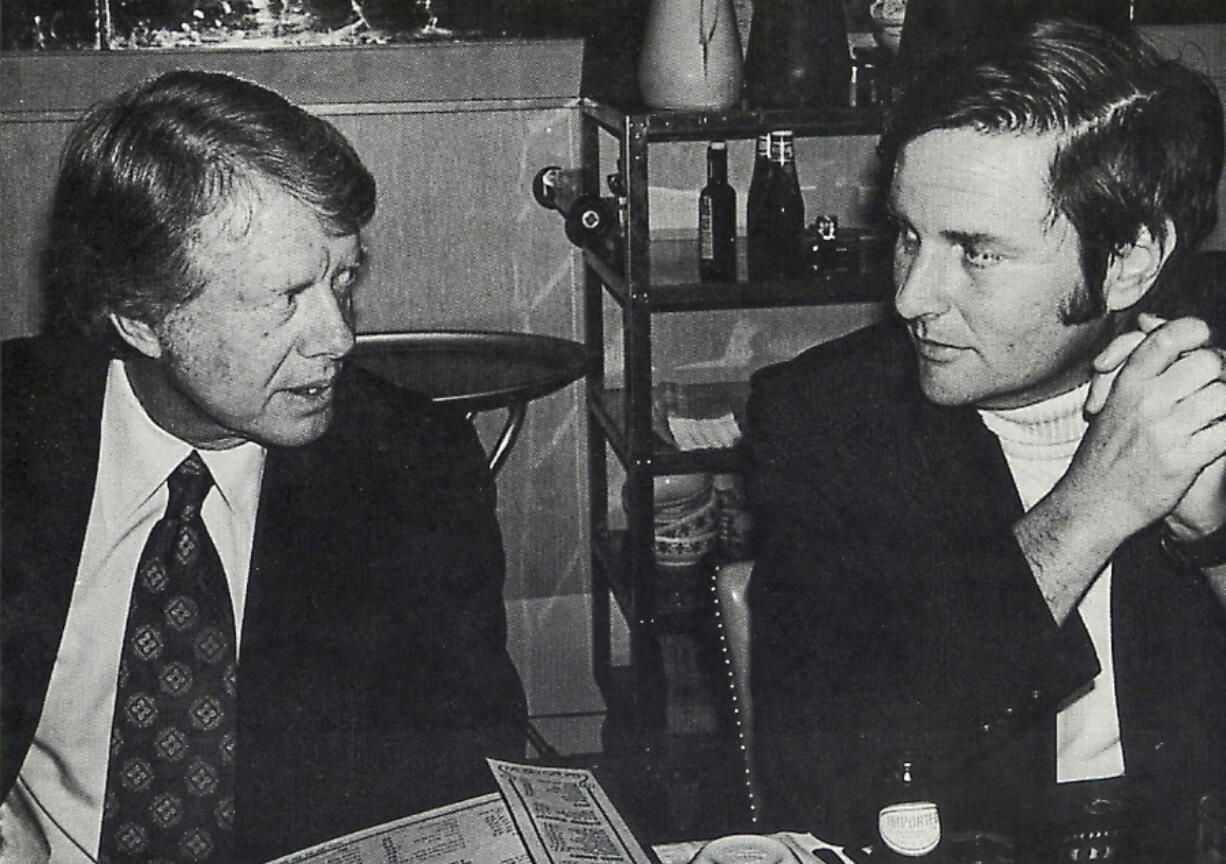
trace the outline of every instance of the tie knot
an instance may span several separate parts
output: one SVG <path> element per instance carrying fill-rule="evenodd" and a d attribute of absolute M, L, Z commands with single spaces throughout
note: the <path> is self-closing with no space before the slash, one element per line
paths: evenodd
<path fill-rule="evenodd" d="M 168 478 L 169 498 L 166 514 L 185 521 L 193 519 L 198 514 L 203 501 L 214 482 L 211 474 L 197 451 L 194 451 L 178 465 Z"/>

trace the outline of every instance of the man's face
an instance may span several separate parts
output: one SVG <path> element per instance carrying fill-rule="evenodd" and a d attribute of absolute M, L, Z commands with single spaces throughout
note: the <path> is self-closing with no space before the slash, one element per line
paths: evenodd
<path fill-rule="evenodd" d="M 961 129 L 931 131 L 909 142 L 899 154 L 889 202 L 899 228 L 894 257 L 897 311 L 909 324 L 919 363 L 921 388 L 937 404 L 1005 408 L 1031 404 L 1079 385 L 1088 378 L 1088 363 L 1108 326 L 1105 318 L 1079 325 L 1065 325 L 1061 312 L 1085 288 L 1079 261 L 1079 239 L 1068 218 L 1054 215 L 1046 183 L 1056 142 L 1052 136 L 993 134 Z"/>
<path fill-rule="evenodd" d="M 162 351 L 154 367 L 154 387 L 137 389 L 152 417 L 166 429 L 197 446 L 216 449 L 248 441 L 294 447 L 317 439 L 331 423 L 334 386 L 342 358 L 354 347 L 352 294 L 363 260 L 359 235 L 331 236 L 309 208 L 285 192 L 266 184 L 257 184 L 257 195 L 242 194 L 239 201 L 204 221 L 193 259 L 206 287 L 154 328 Z"/>

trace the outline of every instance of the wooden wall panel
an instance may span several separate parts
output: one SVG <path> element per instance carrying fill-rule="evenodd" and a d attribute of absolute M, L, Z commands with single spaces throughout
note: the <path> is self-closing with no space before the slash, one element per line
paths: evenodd
<path fill-rule="evenodd" d="M 0 281 L 0 338 L 36 333 L 40 330 L 43 311 L 42 297 L 38 287 L 39 260 L 60 151 L 70 125 L 64 122 L 0 123 Z"/>

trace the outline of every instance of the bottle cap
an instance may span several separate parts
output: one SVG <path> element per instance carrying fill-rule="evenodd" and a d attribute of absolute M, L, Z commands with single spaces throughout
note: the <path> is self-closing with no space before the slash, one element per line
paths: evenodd
<path fill-rule="evenodd" d="M 937 805 L 929 801 L 917 801 L 891 805 L 880 810 L 878 818 L 878 832 L 884 844 L 894 852 L 907 857 L 920 857 L 933 851 L 941 840 L 941 823 Z"/>
<path fill-rule="evenodd" d="M 797 864 L 797 858 L 789 847 L 780 840 L 774 837 L 759 835 L 743 834 L 722 837 L 708 842 L 696 855 L 691 864 Z"/>

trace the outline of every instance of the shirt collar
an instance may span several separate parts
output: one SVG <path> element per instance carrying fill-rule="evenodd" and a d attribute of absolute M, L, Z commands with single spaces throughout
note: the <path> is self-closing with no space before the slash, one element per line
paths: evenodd
<path fill-rule="evenodd" d="M 195 448 L 158 426 L 150 417 L 131 388 L 123 361 L 116 359 L 111 361 L 108 370 L 102 420 L 102 448 L 99 465 L 123 465 L 113 479 L 122 519 L 157 493 L 171 472 Z M 243 501 L 256 500 L 264 466 L 265 448 L 254 442 L 247 442 L 224 450 L 198 450 L 214 478 L 218 492 L 231 510 L 237 510 Z M 139 459 L 131 458 L 132 454 L 141 454 Z"/>
<path fill-rule="evenodd" d="M 986 427 L 996 435 L 1007 452 L 1045 452 L 1053 458 L 1074 452 L 1089 426 L 1082 412 L 1089 393 L 1091 383 L 1087 382 L 1076 388 L 1030 405 L 1009 409 L 980 409 L 979 413 Z"/>

